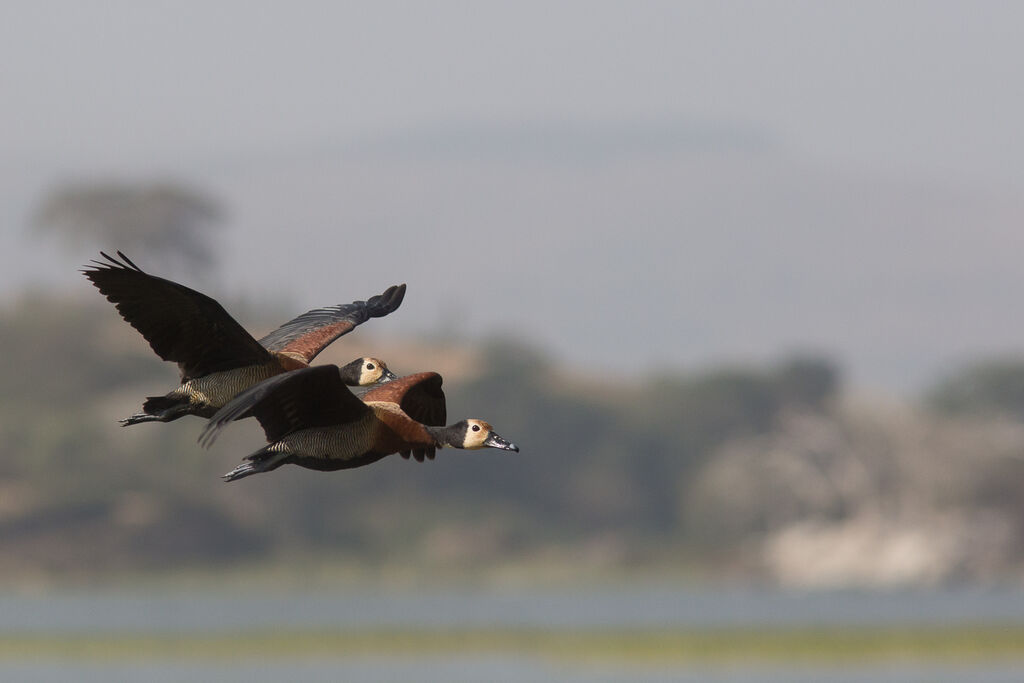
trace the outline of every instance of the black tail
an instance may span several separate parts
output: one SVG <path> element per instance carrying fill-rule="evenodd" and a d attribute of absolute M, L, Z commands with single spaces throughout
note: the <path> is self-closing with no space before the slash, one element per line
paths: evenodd
<path fill-rule="evenodd" d="M 182 400 L 165 396 L 147 397 L 143 405 L 143 412 L 150 415 L 159 415 L 170 409 L 174 408 L 182 404 Z"/>

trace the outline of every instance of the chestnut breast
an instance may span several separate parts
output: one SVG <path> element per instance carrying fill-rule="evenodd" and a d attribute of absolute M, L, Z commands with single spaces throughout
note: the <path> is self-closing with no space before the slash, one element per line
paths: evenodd
<path fill-rule="evenodd" d="M 368 401 L 367 405 L 371 407 L 379 423 L 379 427 L 374 437 L 374 450 L 390 453 L 406 450 L 412 445 L 434 445 L 434 440 L 420 423 L 413 420 L 396 405 L 389 402 Z"/>

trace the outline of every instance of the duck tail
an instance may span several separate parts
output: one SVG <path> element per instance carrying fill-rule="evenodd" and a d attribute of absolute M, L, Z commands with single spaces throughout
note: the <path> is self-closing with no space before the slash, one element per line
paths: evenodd
<path fill-rule="evenodd" d="M 161 413 L 175 407 L 182 402 L 178 399 L 173 398 L 166 396 L 155 396 L 147 398 L 143 405 L 143 412 L 153 415 Z"/>

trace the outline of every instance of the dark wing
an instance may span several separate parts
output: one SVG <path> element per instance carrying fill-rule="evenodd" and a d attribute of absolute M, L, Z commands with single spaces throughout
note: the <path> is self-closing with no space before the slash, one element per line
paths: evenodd
<path fill-rule="evenodd" d="M 406 289 L 406 284 L 389 287 L 386 291 L 365 301 L 356 301 L 331 307 L 311 310 L 293 319 L 259 340 L 267 350 L 298 355 L 308 364 L 326 347 L 335 340 L 371 318 L 386 316 L 398 308 L 402 302 Z"/>
<path fill-rule="evenodd" d="M 420 423 L 433 426 L 444 426 L 446 421 L 446 403 L 442 385 L 442 377 L 436 372 L 423 372 L 399 378 L 389 383 L 374 387 L 362 397 L 363 401 L 379 401 L 397 404 L 409 417 Z M 412 454 L 416 460 L 422 462 L 424 458 L 433 459 L 437 450 L 433 447 L 413 449 Z M 409 451 L 402 451 L 401 456 L 409 458 Z"/>
<path fill-rule="evenodd" d="M 96 260 L 82 272 L 117 309 L 123 318 L 142 335 L 161 359 L 178 363 L 183 381 L 215 372 L 266 362 L 271 355 L 212 298 L 178 283 L 145 273 L 119 250 L 119 260 L 101 252 L 106 262 Z"/>
<path fill-rule="evenodd" d="M 199 437 L 200 444 L 210 446 L 220 431 L 230 422 L 254 415 L 263 428 L 268 442 L 274 442 L 298 430 L 342 424 L 356 420 L 371 409 L 354 396 L 344 384 L 336 365 L 325 365 L 300 369 L 274 376 L 241 393 L 220 409 L 208 422 Z"/>

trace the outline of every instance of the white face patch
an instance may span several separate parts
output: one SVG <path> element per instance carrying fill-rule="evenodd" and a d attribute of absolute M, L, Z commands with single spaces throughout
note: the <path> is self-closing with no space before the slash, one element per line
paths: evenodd
<path fill-rule="evenodd" d="M 484 447 L 484 443 L 491 431 L 491 426 L 487 423 L 481 420 L 475 419 L 467 419 L 467 426 L 466 435 L 464 439 L 464 449 L 476 449 Z"/>
<path fill-rule="evenodd" d="M 361 386 L 367 386 L 375 383 L 383 376 L 383 366 L 381 362 L 372 358 L 363 358 L 360 373 L 360 378 L 359 382 Z"/>

